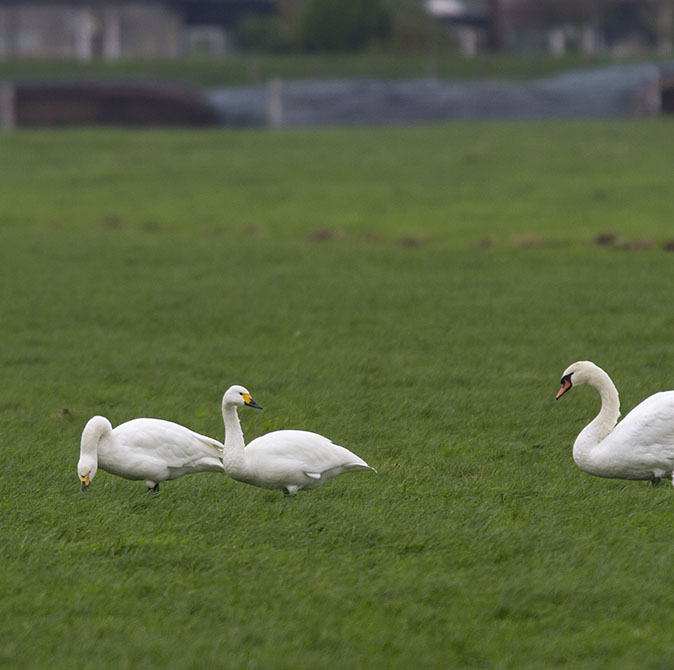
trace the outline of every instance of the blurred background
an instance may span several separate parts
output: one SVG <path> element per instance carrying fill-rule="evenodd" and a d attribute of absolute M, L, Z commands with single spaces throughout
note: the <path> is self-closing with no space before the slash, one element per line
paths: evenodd
<path fill-rule="evenodd" d="M 3 127 L 87 124 L 295 125 L 421 121 L 456 118 L 633 116 L 659 114 L 673 109 L 674 0 L 123 0 L 0 0 L 0 120 Z"/>

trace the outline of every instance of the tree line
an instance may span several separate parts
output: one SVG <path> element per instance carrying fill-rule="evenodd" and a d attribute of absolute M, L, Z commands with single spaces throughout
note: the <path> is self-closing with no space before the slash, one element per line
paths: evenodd
<path fill-rule="evenodd" d="M 461 15 L 434 17 L 428 10 L 427 0 L 277 0 L 277 12 L 271 17 L 249 16 L 239 23 L 236 36 L 240 48 L 267 51 L 356 51 L 375 46 L 396 50 L 415 49 L 431 44 L 451 49 L 457 47 L 457 30 L 464 20 Z M 495 51 L 513 48 L 512 34 L 517 31 L 538 34 L 556 30 L 577 31 L 590 31 L 609 40 L 636 34 L 641 42 L 663 52 L 671 51 L 674 38 L 674 0 L 464 0 L 464 5 L 473 27 L 478 26 L 484 49 Z"/>

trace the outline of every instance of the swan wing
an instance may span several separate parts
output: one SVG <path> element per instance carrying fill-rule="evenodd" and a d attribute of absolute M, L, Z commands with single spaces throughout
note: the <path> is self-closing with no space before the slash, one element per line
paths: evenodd
<path fill-rule="evenodd" d="M 113 431 L 114 442 L 118 450 L 130 454 L 143 455 L 149 458 L 157 459 L 170 468 L 183 468 L 204 459 L 220 459 L 224 445 L 214 439 L 197 433 L 179 424 L 159 419 L 138 418 L 119 425 Z"/>
<path fill-rule="evenodd" d="M 326 437 L 309 431 L 293 430 L 281 430 L 266 434 L 251 441 L 245 448 L 247 459 L 261 466 L 272 464 L 291 466 L 301 471 L 311 478 L 320 479 L 322 473 L 336 468 L 371 469 L 364 460 L 344 447 L 335 444 Z"/>
<path fill-rule="evenodd" d="M 666 472 L 671 472 L 674 467 L 674 391 L 665 391 L 650 396 L 631 411 L 602 442 L 602 449 L 626 460 L 639 462 L 648 467 L 657 467 Z"/>

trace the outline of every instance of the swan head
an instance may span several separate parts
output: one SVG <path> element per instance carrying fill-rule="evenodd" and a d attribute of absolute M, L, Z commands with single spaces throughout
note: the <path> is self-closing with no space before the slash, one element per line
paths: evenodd
<path fill-rule="evenodd" d="M 112 431 L 112 427 L 108 419 L 102 416 L 96 415 L 87 422 L 82 434 L 80 448 L 80 458 L 78 464 L 78 475 L 80 479 L 82 491 L 86 491 L 96 475 L 98 464 L 98 447 L 101 440 L 106 439 Z"/>
<path fill-rule="evenodd" d="M 249 391 L 245 387 L 238 385 L 232 385 L 225 393 L 223 397 L 222 404 L 223 410 L 228 407 L 248 406 L 253 408 L 262 409 L 262 407 L 258 403 L 254 401 Z"/>
<path fill-rule="evenodd" d="M 97 470 L 97 458 L 87 454 L 83 454 L 80 458 L 77 468 L 81 484 L 81 491 L 85 492 L 89 487 L 95 477 Z"/>
<path fill-rule="evenodd" d="M 561 378 L 561 387 L 557 393 L 556 399 L 558 399 L 574 386 L 594 382 L 602 373 L 601 368 L 589 361 L 579 361 L 570 365 L 564 372 Z"/>

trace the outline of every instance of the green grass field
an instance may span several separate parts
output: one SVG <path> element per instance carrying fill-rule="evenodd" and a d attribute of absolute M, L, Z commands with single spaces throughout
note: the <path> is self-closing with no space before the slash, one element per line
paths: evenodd
<path fill-rule="evenodd" d="M 671 121 L 644 122 L 450 125 L 407 128 L 287 131 L 103 131 L 19 132 L 0 136 L 0 528 L 0 667 L 35 668 L 669 668 L 673 651 L 672 486 L 591 478 L 573 464 L 570 445 L 598 408 L 597 394 L 583 387 L 554 402 L 562 371 L 573 360 L 589 358 L 608 370 L 621 392 L 623 414 L 652 392 L 674 387 L 673 254 L 662 247 L 673 236 Z M 320 432 L 355 451 L 379 471 L 346 475 L 292 499 L 208 473 L 164 483 L 158 496 L 147 496 L 144 485 L 100 472 L 86 496 L 80 492 L 76 470 L 81 430 L 89 417 L 100 412 L 116 424 L 140 415 L 166 418 L 222 439 L 221 395 L 232 382 L 246 385 L 265 411 L 239 411 L 248 438 L 278 428 L 303 428 Z M 612 233 L 626 246 L 591 244 L 600 233 Z"/>
<path fill-rule="evenodd" d="M 540 53 L 527 54 L 485 53 L 467 59 L 450 51 L 438 50 L 430 44 L 427 51 L 408 52 L 400 53 L 376 50 L 359 53 L 270 54 L 260 53 L 240 53 L 223 58 L 195 57 L 189 59 L 151 60 L 124 60 L 112 62 L 38 61 L 0 60 L 0 79 L 40 77 L 155 77 L 180 81 L 206 87 L 231 84 L 259 83 L 275 77 L 290 79 L 305 78 L 364 77 L 436 77 L 454 79 L 488 78 L 493 79 L 526 79 L 554 74 L 561 71 L 629 62 L 634 59 L 620 59 L 608 56 L 585 56 L 571 53 L 561 57 Z M 661 57 L 645 57 L 637 60 L 658 62 L 666 59 Z"/>

